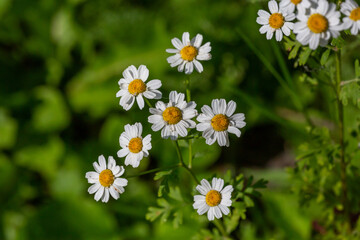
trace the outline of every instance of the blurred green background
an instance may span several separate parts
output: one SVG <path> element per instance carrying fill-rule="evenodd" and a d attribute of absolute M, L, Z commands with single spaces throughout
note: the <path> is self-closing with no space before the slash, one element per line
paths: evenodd
<path fill-rule="evenodd" d="M 119 99 L 115 97 L 123 70 L 130 65 L 146 64 L 150 71 L 150 79 L 161 79 L 163 84 L 161 90 L 165 99 L 171 90 L 184 91 L 185 74 L 178 72 L 166 62 L 166 48 L 172 48 L 170 40 L 174 37 L 181 38 L 182 32 L 189 31 L 191 38 L 200 32 L 204 37 L 204 42 L 211 41 L 213 60 L 203 63 L 204 72 L 191 74 L 192 98 L 198 103 L 198 111 L 203 104 L 209 104 L 214 97 L 237 101 L 237 112 L 245 112 L 247 124 L 240 139 L 231 136 L 231 147 L 222 149 L 217 146 L 207 146 L 202 139 L 195 142 L 195 171 L 199 177 L 209 177 L 216 173 L 222 174 L 229 168 L 235 173 L 253 174 L 256 179 L 265 178 L 271 182 L 248 214 L 248 220 L 242 222 L 240 235 L 247 239 L 310 239 L 313 224 L 322 209 L 315 208 L 306 210 L 299 208 L 297 198 L 290 191 L 292 183 L 283 167 L 294 165 L 294 148 L 305 139 L 305 119 L 271 73 L 248 45 L 250 41 L 275 69 L 293 79 L 293 87 L 299 94 L 302 104 L 308 108 L 311 116 L 321 124 L 329 124 L 330 107 L 323 103 L 317 90 L 300 83 L 298 77 L 280 44 L 267 40 L 258 32 L 259 26 L 255 22 L 257 9 L 267 6 L 265 2 L 240 1 L 172 0 L 167 1 L 75 0 L 0 0 L 0 239 L 189 239 L 205 227 L 214 226 L 203 218 L 199 221 L 189 201 L 182 226 L 174 229 L 171 223 L 149 222 L 145 220 L 146 208 L 155 204 L 158 183 L 152 180 L 153 174 L 130 180 L 125 192 L 118 201 L 110 200 L 108 204 L 97 202 L 87 192 L 88 185 L 84 173 L 93 170 L 92 164 L 100 154 L 116 156 L 119 146 L 118 139 L 126 123 L 142 122 L 146 133 L 151 133 L 147 110 L 140 111 L 136 105 L 127 113 L 118 104 Z M 139 169 L 126 168 L 129 175 L 151 168 L 170 165 L 177 162 L 176 153 L 169 140 L 160 139 L 160 132 L 153 133 L 151 157 L 142 161 Z M 190 179 L 184 179 L 190 190 L 194 186 Z M 124 160 L 116 158 L 121 166 Z"/>

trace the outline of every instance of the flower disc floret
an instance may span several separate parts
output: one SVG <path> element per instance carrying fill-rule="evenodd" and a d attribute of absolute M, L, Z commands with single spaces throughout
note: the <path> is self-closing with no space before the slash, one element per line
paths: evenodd
<path fill-rule="evenodd" d="M 223 131 L 227 130 L 230 122 L 228 118 L 228 117 L 223 114 L 216 114 L 211 120 L 211 124 L 214 130 L 217 131 Z"/>
<path fill-rule="evenodd" d="M 138 153 L 142 150 L 143 146 L 142 139 L 139 137 L 135 137 L 137 138 L 132 138 L 129 142 L 129 143 L 128 147 L 130 152 L 134 153 Z"/>
<path fill-rule="evenodd" d="M 328 28 L 329 24 L 327 19 L 322 15 L 318 13 L 314 14 L 312 14 L 309 18 L 307 24 L 310 30 L 314 33 L 320 33 L 325 32 Z"/>
<path fill-rule="evenodd" d="M 187 61 L 191 61 L 197 56 L 198 52 L 196 48 L 192 46 L 185 46 L 180 52 L 180 54 L 182 58 L 183 59 Z"/>
<path fill-rule="evenodd" d="M 181 121 L 182 117 L 182 114 L 180 109 L 176 107 L 167 107 L 162 114 L 164 121 L 168 123 L 169 124 L 176 124 Z"/>
<path fill-rule="evenodd" d="M 296 5 L 302 2 L 302 0 L 291 0 L 292 3 Z"/>
<path fill-rule="evenodd" d="M 215 190 L 213 190 L 209 191 L 206 195 L 205 200 L 207 204 L 208 205 L 212 207 L 219 205 L 221 201 L 221 193 Z"/>
<path fill-rule="evenodd" d="M 102 186 L 107 187 L 111 186 L 113 184 L 114 180 L 114 176 L 111 170 L 107 169 L 103 170 L 99 175 L 99 181 Z"/>
<path fill-rule="evenodd" d="M 128 89 L 129 93 L 130 93 L 135 96 L 137 96 L 137 95 L 146 91 L 146 87 L 145 83 L 141 80 L 140 79 L 136 79 L 134 80 L 129 84 Z"/>
<path fill-rule="evenodd" d="M 360 20 L 360 7 L 353 9 L 350 14 L 349 18 L 354 21 L 356 21 Z M 359 27 L 360 29 L 360 26 Z"/>
<path fill-rule="evenodd" d="M 280 13 L 276 13 L 272 14 L 269 18 L 269 23 L 270 27 L 275 28 L 273 29 L 278 29 L 282 27 L 284 24 L 285 23 L 283 15 Z"/>

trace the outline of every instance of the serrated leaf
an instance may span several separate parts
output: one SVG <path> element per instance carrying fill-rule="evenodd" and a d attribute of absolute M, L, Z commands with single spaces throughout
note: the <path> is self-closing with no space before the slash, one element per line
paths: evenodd
<path fill-rule="evenodd" d="M 301 44 L 297 42 L 294 47 L 289 54 L 288 59 L 292 59 L 296 58 L 297 55 L 300 48 Z"/>
<path fill-rule="evenodd" d="M 245 195 L 244 200 L 246 207 L 253 207 L 254 206 L 254 202 L 253 201 L 250 197 Z"/>
<path fill-rule="evenodd" d="M 156 181 L 166 176 L 170 175 L 173 171 L 174 170 L 170 170 L 166 171 L 161 171 L 156 173 L 154 177 L 155 182 Z"/>
<path fill-rule="evenodd" d="M 299 56 L 299 65 L 305 65 L 312 51 L 310 48 L 307 47 L 303 49 L 303 52 L 302 50 Z"/>
<path fill-rule="evenodd" d="M 326 64 L 330 54 L 331 50 L 332 49 L 328 49 L 322 54 L 320 62 L 321 65 L 325 65 Z"/>
<path fill-rule="evenodd" d="M 360 108 L 360 85 L 356 82 L 350 82 L 352 83 L 348 83 L 342 86 L 340 93 L 340 99 L 345 106 L 347 105 L 350 100 L 356 107 Z"/>
<path fill-rule="evenodd" d="M 183 201 L 183 198 L 181 194 L 180 189 L 179 187 L 173 187 L 175 188 L 170 187 L 169 197 L 175 200 L 179 201 Z"/>

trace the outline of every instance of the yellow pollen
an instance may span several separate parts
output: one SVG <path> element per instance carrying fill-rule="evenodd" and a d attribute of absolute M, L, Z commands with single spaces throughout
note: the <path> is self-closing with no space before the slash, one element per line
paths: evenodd
<path fill-rule="evenodd" d="M 291 0 L 291 2 L 295 5 L 296 5 L 302 2 L 302 0 Z"/>
<path fill-rule="evenodd" d="M 180 109 L 176 107 L 169 107 L 165 109 L 162 115 L 164 120 L 165 121 L 169 124 L 177 124 L 182 118 L 182 113 Z"/>
<path fill-rule="evenodd" d="M 180 52 L 182 59 L 187 61 L 191 61 L 197 56 L 198 52 L 196 48 L 192 46 L 185 46 Z"/>
<path fill-rule="evenodd" d="M 350 14 L 349 18 L 354 21 L 356 21 L 360 20 L 360 7 L 353 9 Z"/>
<path fill-rule="evenodd" d="M 129 143 L 128 147 L 130 152 L 135 153 L 139 153 L 142 149 L 143 145 L 142 143 L 142 139 L 138 137 L 136 138 L 132 138 L 129 142 Z"/>
<path fill-rule="evenodd" d="M 146 91 L 146 87 L 145 83 L 141 80 L 140 79 L 136 79 L 132 81 L 128 86 L 128 90 L 131 94 L 136 96 L 137 95 Z"/>
<path fill-rule="evenodd" d="M 109 187 L 113 184 L 114 180 L 114 176 L 111 170 L 107 169 L 103 170 L 99 175 L 99 181 L 101 185 L 105 187 Z"/>
<path fill-rule="evenodd" d="M 206 195 L 206 198 L 205 198 L 207 205 L 210 205 L 208 206 L 213 207 L 219 205 L 221 201 L 221 195 L 218 191 L 214 190 L 210 190 Z"/>
<path fill-rule="evenodd" d="M 320 33 L 325 32 L 328 28 L 328 21 L 323 15 L 316 13 L 317 14 L 312 14 L 309 18 L 307 22 L 307 24 L 310 30 L 314 33 Z"/>
<path fill-rule="evenodd" d="M 229 121 L 229 120 L 225 115 L 221 114 L 217 114 L 212 118 L 211 123 L 212 126 L 215 131 L 224 131 L 228 129 Z"/>
<path fill-rule="evenodd" d="M 269 19 L 269 24 L 272 28 L 276 29 L 281 28 L 284 24 L 284 18 L 282 14 L 280 13 L 275 13 L 271 15 Z"/>

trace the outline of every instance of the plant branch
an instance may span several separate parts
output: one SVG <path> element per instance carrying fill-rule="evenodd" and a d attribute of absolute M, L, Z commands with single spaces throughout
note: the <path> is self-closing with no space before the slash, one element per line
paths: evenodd
<path fill-rule="evenodd" d="M 197 184 L 201 184 L 200 183 L 193 171 L 184 163 L 180 148 L 178 142 L 178 140 L 176 140 L 175 143 L 175 145 L 178 157 L 180 162 L 180 166 L 184 167 L 191 175 Z"/>

